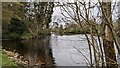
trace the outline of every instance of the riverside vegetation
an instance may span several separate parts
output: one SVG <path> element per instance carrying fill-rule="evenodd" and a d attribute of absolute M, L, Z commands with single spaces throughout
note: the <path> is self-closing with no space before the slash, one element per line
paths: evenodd
<path fill-rule="evenodd" d="M 49 28 L 49 24 L 51 21 L 51 19 L 53 11 L 54 4 L 53 2 L 49 3 L 49 8 L 47 8 L 48 3 L 46 2 L 39 3 L 23 2 L 3 2 L 2 5 L 2 35 L 3 35 L 2 38 L 4 40 L 9 40 L 7 39 L 14 40 L 25 40 L 29 39 L 38 38 L 41 36 L 46 35 L 50 35 L 52 31 L 59 35 L 63 35 L 78 34 L 91 34 L 91 36 L 94 35 L 102 36 L 101 31 L 101 24 L 94 24 L 98 22 L 92 22 L 90 19 L 88 23 L 87 21 L 88 25 L 80 21 L 78 22 L 83 24 L 78 25 L 74 24 L 70 25 L 63 29 L 63 27 L 53 29 Z M 3 50 L 2 59 L 3 66 L 17 66 L 16 62 L 12 62 L 20 59 L 15 58 L 17 59 L 12 60 L 8 57 L 11 56 L 13 53 L 13 55 L 17 55 L 18 54 L 6 51 Z M 120 36 L 120 29 L 119 27 L 120 23 L 119 19 L 114 23 L 113 23 L 115 30 L 118 36 Z M 27 11 L 31 11 L 35 13 L 35 14 L 36 15 L 27 13 Z M 31 7 L 31 3 L 33 5 L 34 3 L 34 8 Z M 90 31 L 90 26 L 92 25 L 96 27 L 91 27 L 91 29 Z M 37 6 L 40 9 L 36 9 Z M 85 27 L 80 27 L 80 26 L 84 26 Z M 28 9 L 28 7 L 30 8 L 32 9 Z M 89 24 L 90 23 L 89 22 L 92 23 L 92 24 Z M 90 32 L 91 30 L 93 32 Z M 16 56 L 11 57 L 12 58 Z M 93 44 L 88 44 L 91 45 Z M 90 42 L 89 40 L 88 42 Z M 19 63 L 18 61 L 17 63 Z M 38 11 L 40 12 L 37 12 Z M 24 65 L 24 62 L 23 63 Z"/>

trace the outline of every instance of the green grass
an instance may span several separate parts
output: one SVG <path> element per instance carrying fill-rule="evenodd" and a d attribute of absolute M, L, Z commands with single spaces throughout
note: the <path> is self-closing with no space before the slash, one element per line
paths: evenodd
<path fill-rule="evenodd" d="M 0 64 L 2 64 L 2 68 L 7 68 L 5 67 L 13 68 L 17 68 L 17 64 L 16 63 L 11 61 L 11 58 L 10 60 L 6 54 L 1 54 L 0 52 L 0 57 L 1 55 L 0 59 L 2 62 Z"/>
<path fill-rule="evenodd" d="M 2 66 L 2 53 L 1 55 L 2 51 L 1 46 L 0 48 L 0 66 Z"/>

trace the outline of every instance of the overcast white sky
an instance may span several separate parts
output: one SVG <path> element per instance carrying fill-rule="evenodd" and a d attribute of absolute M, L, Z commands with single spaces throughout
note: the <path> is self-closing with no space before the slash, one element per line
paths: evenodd
<path fill-rule="evenodd" d="M 61 14 L 61 10 L 60 7 L 56 7 L 52 10 L 54 10 L 52 17 L 52 22 L 55 22 L 59 19 L 63 18 L 64 20 L 64 16 Z M 99 11 L 97 7 L 93 8 L 95 9 L 91 9 L 91 15 L 95 16 L 93 17 L 97 19 L 96 20 L 100 19 L 97 17 L 97 15 Z M 117 18 L 118 14 L 117 15 L 118 11 L 118 7 L 115 7 L 115 8 L 112 15 L 113 20 L 114 22 Z M 65 12 L 63 12 L 65 16 L 66 15 L 67 17 L 71 17 Z M 112 4 L 112 8 L 115 3 L 114 1 Z M 94 2 L 90 4 L 96 3 Z M 62 20 L 61 22 L 63 22 Z M 119 5 L 120 5 L 120 4 L 119 3 Z M 72 11 L 72 10 L 71 9 L 71 11 Z M 73 13 L 73 15 L 74 15 L 74 14 Z"/>
<path fill-rule="evenodd" d="M 65 19 L 65 17 L 61 14 L 61 10 L 60 7 L 54 7 L 53 11 L 54 10 L 53 15 L 52 15 L 52 22 L 57 22 L 59 18 L 59 20 Z M 97 17 L 97 15 L 99 11 L 98 8 L 96 7 L 95 8 L 91 10 L 91 15 L 93 15 L 95 19 L 96 18 L 96 19 L 100 19 Z M 119 15 L 117 14 L 118 13 L 118 7 L 115 7 L 115 10 L 113 11 L 113 14 L 112 13 L 113 21 L 117 19 L 117 15 Z M 63 2 L 63 3 L 66 3 L 66 2 L 73 2 L 77 0 L 54 0 L 54 2 Z M 90 0 L 92 3 L 91 4 L 96 3 L 98 0 Z M 120 1 L 120 0 L 112 0 L 113 3 L 111 4 L 114 5 L 114 3 Z M 65 16 L 66 15 L 67 17 L 71 17 L 66 12 L 63 12 Z M 85 1 L 86 3 L 89 2 L 89 0 L 78 0 L 78 1 Z M 44 1 L 51 1 L 51 0 L 40 0 L 40 1 L 43 1 L 44 2 Z M 34 0 L 28 0 L 28 1 L 34 1 Z M 60 21 L 62 24 L 64 21 Z M 35 0 L 36 2 L 37 0 Z M 72 15 L 74 15 L 73 13 Z M 38 0 L 39 1 L 39 0 Z M 105 0 L 106 1 L 106 0 Z M 108 0 L 107 1 L 108 1 Z M 120 5 L 120 4 L 119 5 Z M 71 10 L 72 11 L 72 10 Z"/>

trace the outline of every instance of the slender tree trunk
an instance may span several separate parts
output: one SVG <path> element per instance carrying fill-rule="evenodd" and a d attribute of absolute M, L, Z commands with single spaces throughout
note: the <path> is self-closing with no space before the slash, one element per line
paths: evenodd
<path fill-rule="evenodd" d="M 103 32 L 102 36 L 103 40 L 103 45 L 105 56 L 105 57 L 107 68 L 112 68 L 116 66 L 116 58 L 115 54 L 114 45 L 113 39 L 111 31 L 111 27 L 114 27 L 109 24 L 112 24 L 112 18 L 111 13 L 112 15 L 111 10 L 111 2 L 102 2 L 102 26 Z"/>
<path fill-rule="evenodd" d="M 92 57 L 92 53 L 90 41 L 87 34 L 84 29 L 81 23 L 80 22 L 79 10 L 77 9 L 79 8 L 77 4 L 77 2 L 75 2 L 76 8 L 76 12 L 78 20 L 78 22 L 81 28 L 85 34 L 85 36 L 86 36 L 89 48 L 90 58 L 90 68 L 93 68 Z M 89 20 L 87 15 L 86 19 L 87 17 L 87 22 Z"/>

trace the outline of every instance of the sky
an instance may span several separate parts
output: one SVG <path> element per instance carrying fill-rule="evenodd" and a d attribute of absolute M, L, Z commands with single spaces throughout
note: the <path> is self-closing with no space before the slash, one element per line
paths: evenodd
<path fill-rule="evenodd" d="M 62 18 L 64 19 L 65 17 L 61 14 L 61 10 L 60 7 L 54 7 L 53 11 L 54 11 L 52 16 L 52 22 L 54 22 L 55 21 L 56 22 L 57 20 Z M 99 11 L 99 9 L 96 7 L 95 8 L 91 9 L 91 15 L 93 15 L 95 19 L 96 18 L 96 21 L 99 20 L 99 17 L 97 17 L 98 15 L 97 15 Z M 112 18 L 114 22 L 117 19 L 117 16 L 118 16 L 118 7 L 115 7 L 112 15 Z M 63 14 L 66 15 L 67 17 L 71 17 L 65 11 L 63 11 Z M 112 7 L 113 7 L 114 4 L 115 4 L 115 2 L 112 3 Z M 117 6 L 120 5 L 120 4 L 117 5 L 116 3 Z M 62 20 L 61 22 L 63 22 Z M 119 6 L 120 9 L 120 6 Z M 72 11 L 72 8 L 71 11 Z M 92 3 L 93 4 L 93 3 Z M 113 9 L 113 8 L 112 8 Z M 74 15 L 74 14 L 73 14 Z M 100 15 L 100 14 L 99 15 Z"/>
<path fill-rule="evenodd" d="M 51 21 L 51 24 L 52 22 L 59 22 L 59 24 L 62 24 L 65 25 L 65 23 L 69 23 L 72 21 L 75 22 L 70 18 L 70 16 L 64 11 L 61 12 L 61 10 L 60 7 L 54 7 L 54 9 L 53 9 L 54 12 L 53 12 L 53 15 L 52 15 L 52 21 Z M 97 14 L 98 14 L 99 10 L 96 6 L 94 9 L 91 9 L 91 14 L 96 20 L 99 24 L 101 21 Z M 115 7 L 115 10 L 113 11 L 112 18 L 114 22 L 117 19 L 117 16 L 118 14 L 117 13 L 118 13 L 118 11 L 119 10 L 118 7 Z M 70 2 L 72 3 L 77 0 L 54 0 L 55 2 L 58 2 L 58 1 L 62 3 L 63 2 L 64 3 Z M 91 6 L 98 1 L 97 0 L 91 0 L 92 1 Z M 112 7 L 114 5 L 115 2 L 119 1 L 119 0 L 112 0 L 113 3 L 112 3 Z M 75 15 L 72 13 L 72 9 L 70 10 L 73 17 Z M 85 0 L 86 4 L 89 0 Z M 67 19 L 71 20 L 71 21 L 67 21 Z M 62 15 L 61 13 L 63 13 L 65 16 Z M 67 16 L 68 18 L 64 17 Z M 79 0 L 79 1 L 82 1 L 82 0 Z M 30 0 L 28 0 L 29 2 Z M 119 7 L 120 8 L 120 6 Z M 33 0 L 32 0 L 33 1 Z M 41 0 L 42 1 L 42 0 Z M 120 4 L 119 5 L 120 5 Z M 100 15 L 100 14 L 99 14 Z M 63 21 L 64 20 L 64 21 Z"/>

